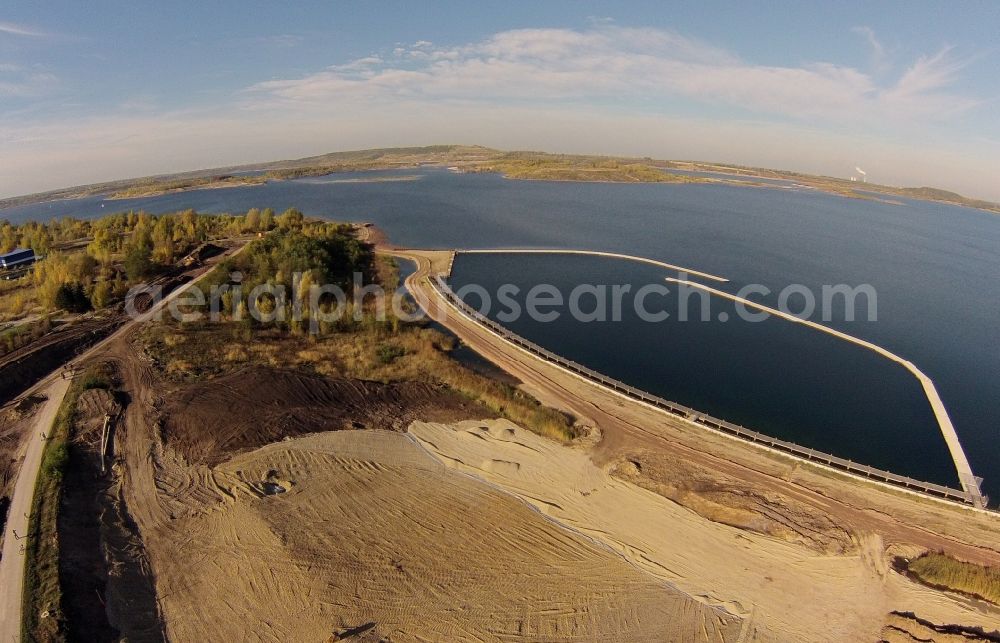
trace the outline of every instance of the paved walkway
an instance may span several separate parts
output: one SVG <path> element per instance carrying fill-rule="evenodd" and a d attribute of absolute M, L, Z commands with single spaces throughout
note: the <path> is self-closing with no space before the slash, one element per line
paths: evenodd
<path fill-rule="evenodd" d="M 37 478 L 46 441 L 41 435 L 48 436 L 71 380 L 55 377 L 46 387 L 36 390 L 48 398 L 37 413 L 32 425 L 26 451 L 16 483 L 5 529 L 2 557 L 0 563 L 0 641 L 20 641 L 21 615 L 25 559 L 25 555 L 22 549 L 25 544 L 30 512 Z"/>

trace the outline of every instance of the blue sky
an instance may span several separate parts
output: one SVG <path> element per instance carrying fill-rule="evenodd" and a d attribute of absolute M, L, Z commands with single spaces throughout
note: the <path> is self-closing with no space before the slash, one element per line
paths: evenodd
<path fill-rule="evenodd" d="M 14 2 L 0 5 L 0 197 L 81 183 L 366 147 L 461 142 L 501 147 L 726 161 L 848 176 L 860 165 L 874 182 L 948 187 L 973 196 L 1000 199 L 1000 73 L 1000 3 L 930 3 L 690 3 L 636 2 L 374 3 L 297 2 L 292 9 L 273 2 Z"/>

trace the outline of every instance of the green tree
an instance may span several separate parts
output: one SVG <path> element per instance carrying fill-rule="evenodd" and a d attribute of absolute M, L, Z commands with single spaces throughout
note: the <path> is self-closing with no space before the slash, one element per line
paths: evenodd
<path fill-rule="evenodd" d="M 95 286 L 91 295 L 90 301 L 94 309 L 100 309 L 104 308 L 111 302 L 112 296 L 112 284 L 107 280 L 101 280 Z"/>
<path fill-rule="evenodd" d="M 260 230 L 266 232 L 274 228 L 274 211 L 270 208 L 265 208 L 261 214 L 261 221 Z"/>
<path fill-rule="evenodd" d="M 261 230 L 261 212 L 256 208 L 252 208 L 247 213 L 245 217 L 243 228 L 244 232 L 257 232 Z"/>
<path fill-rule="evenodd" d="M 151 247 L 144 245 L 134 245 L 129 249 L 124 261 L 123 266 L 130 281 L 137 282 L 147 277 L 152 274 L 154 266 L 151 256 Z"/>
<path fill-rule="evenodd" d="M 78 282 L 61 284 L 56 293 L 55 302 L 56 307 L 70 312 L 81 313 L 90 310 L 91 303 L 82 284 Z"/>
<path fill-rule="evenodd" d="M 164 216 L 158 219 L 152 230 L 151 237 L 153 247 L 151 254 L 153 260 L 165 265 L 173 263 L 176 251 L 174 241 L 174 222 L 172 217 Z"/>
<path fill-rule="evenodd" d="M 188 244 L 193 244 L 202 240 L 199 234 L 199 222 L 197 213 L 193 210 L 189 209 L 181 213 L 178 225 L 180 229 L 180 238 Z"/>
<path fill-rule="evenodd" d="M 107 227 L 102 227 L 95 230 L 93 239 L 86 249 L 88 254 L 93 257 L 101 264 L 106 267 L 111 264 L 114 253 L 119 250 L 119 237 L 114 231 Z"/>
<path fill-rule="evenodd" d="M 281 230 L 301 230 L 304 222 L 304 214 L 295 208 L 290 208 L 280 215 L 277 220 L 277 227 Z"/>

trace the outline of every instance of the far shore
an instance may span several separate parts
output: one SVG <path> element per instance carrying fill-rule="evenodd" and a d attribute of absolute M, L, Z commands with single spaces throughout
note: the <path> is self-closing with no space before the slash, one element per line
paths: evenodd
<path fill-rule="evenodd" d="M 106 201 L 147 198 L 199 189 L 216 189 L 265 183 L 270 181 L 325 176 L 346 172 L 437 167 L 465 173 L 494 172 L 513 180 L 616 183 L 720 184 L 741 187 L 783 188 L 762 179 L 775 179 L 790 182 L 784 189 L 810 189 L 846 197 L 900 205 L 903 198 L 962 206 L 996 214 L 1000 212 L 1000 204 L 930 187 L 902 187 L 850 181 L 839 177 L 812 175 L 789 171 L 706 162 L 592 155 L 572 155 L 527 151 L 504 151 L 478 146 L 453 145 L 412 148 L 393 148 L 339 152 L 301 159 L 210 169 L 144 178 L 120 180 L 54 190 L 0 200 L 0 214 L 7 208 L 103 195 Z M 701 176 L 674 174 L 671 170 L 714 173 L 722 176 Z M 379 177 L 371 182 L 416 180 L 410 177 Z M 368 179 L 347 179 L 343 182 L 368 182 Z"/>
<path fill-rule="evenodd" d="M 170 194 L 202 190 L 209 190 L 251 186 L 264 184 L 266 181 L 245 181 L 241 182 L 223 181 L 201 185 L 164 189 L 157 189 L 137 195 L 128 195 L 117 193 L 113 193 L 105 197 L 103 201 L 112 201 L 145 198 L 150 198 Z M 65 200 L 71 200 L 71 197 Z"/>

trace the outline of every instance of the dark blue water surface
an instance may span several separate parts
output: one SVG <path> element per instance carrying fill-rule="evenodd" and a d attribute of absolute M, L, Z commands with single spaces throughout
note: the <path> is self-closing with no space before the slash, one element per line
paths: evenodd
<path fill-rule="evenodd" d="M 955 485 L 955 469 L 928 402 L 917 380 L 901 366 L 863 348 L 809 328 L 776 317 L 753 323 L 739 320 L 735 306 L 724 298 L 709 298 L 706 321 L 701 321 L 701 295 L 690 294 L 687 322 L 680 319 L 677 291 L 643 298 L 646 311 L 670 313 L 671 317 L 661 321 L 644 321 L 636 312 L 633 294 L 644 284 L 662 283 L 664 270 L 611 259 L 571 256 L 555 261 L 544 255 L 467 255 L 458 256 L 452 285 L 468 303 L 522 335 L 559 354 L 573 356 L 598 371 L 661 396 L 774 436 L 923 480 Z M 520 295 L 513 298 L 524 312 L 528 290 L 538 284 L 552 284 L 568 299 L 577 284 L 632 286 L 622 299 L 620 322 L 612 319 L 610 288 L 606 296 L 608 321 L 573 321 L 568 307 L 543 307 L 543 311 L 558 311 L 561 317 L 549 322 L 534 321 L 525 313 L 512 322 L 497 316 L 510 309 L 492 295 L 489 312 L 481 307 L 482 295 L 462 290 L 474 284 L 496 294 L 503 283 L 517 285 Z M 582 295 L 578 309 L 589 314 L 597 310 L 597 294 Z"/>
<path fill-rule="evenodd" d="M 986 477 L 986 490 L 1000 496 L 999 440 L 1000 397 L 994 393 L 1000 378 L 1000 218 L 986 212 L 906 199 L 899 205 L 844 198 L 808 190 L 752 188 L 710 185 L 571 183 L 511 181 L 492 174 L 457 174 L 432 168 L 339 175 L 324 181 L 286 181 L 257 186 L 185 192 L 143 199 L 104 202 L 100 197 L 32 205 L 0 211 L 0 217 L 15 221 L 66 216 L 89 217 L 132 208 L 158 213 L 190 208 L 205 212 L 242 212 L 251 207 L 299 208 L 307 214 L 379 224 L 397 244 L 419 247 L 548 247 L 605 250 L 649 257 L 728 277 L 732 282 L 719 287 L 732 292 L 751 282 L 766 285 L 774 294 L 756 299 L 774 306 L 778 290 L 797 282 L 819 291 L 823 284 L 871 284 L 878 292 L 877 322 L 845 322 L 837 316 L 829 324 L 909 358 L 935 381 L 976 473 Z M 519 323 L 517 331 L 569 357 L 678 402 L 812 446 L 920 478 L 954 483 L 954 472 L 918 386 L 902 370 L 864 350 L 780 320 L 757 324 L 686 323 L 641 332 L 609 332 L 600 325 L 562 321 L 552 325 Z M 526 283 L 539 279 L 561 284 L 612 273 L 621 284 L 660 279 L 666 272 L 647 266 L 592 258 L 466 256 L 457 261 L 456 283 L 473 278 Z M 418 174 L 416 181 L 343 183 L 343 179 Z"/>

